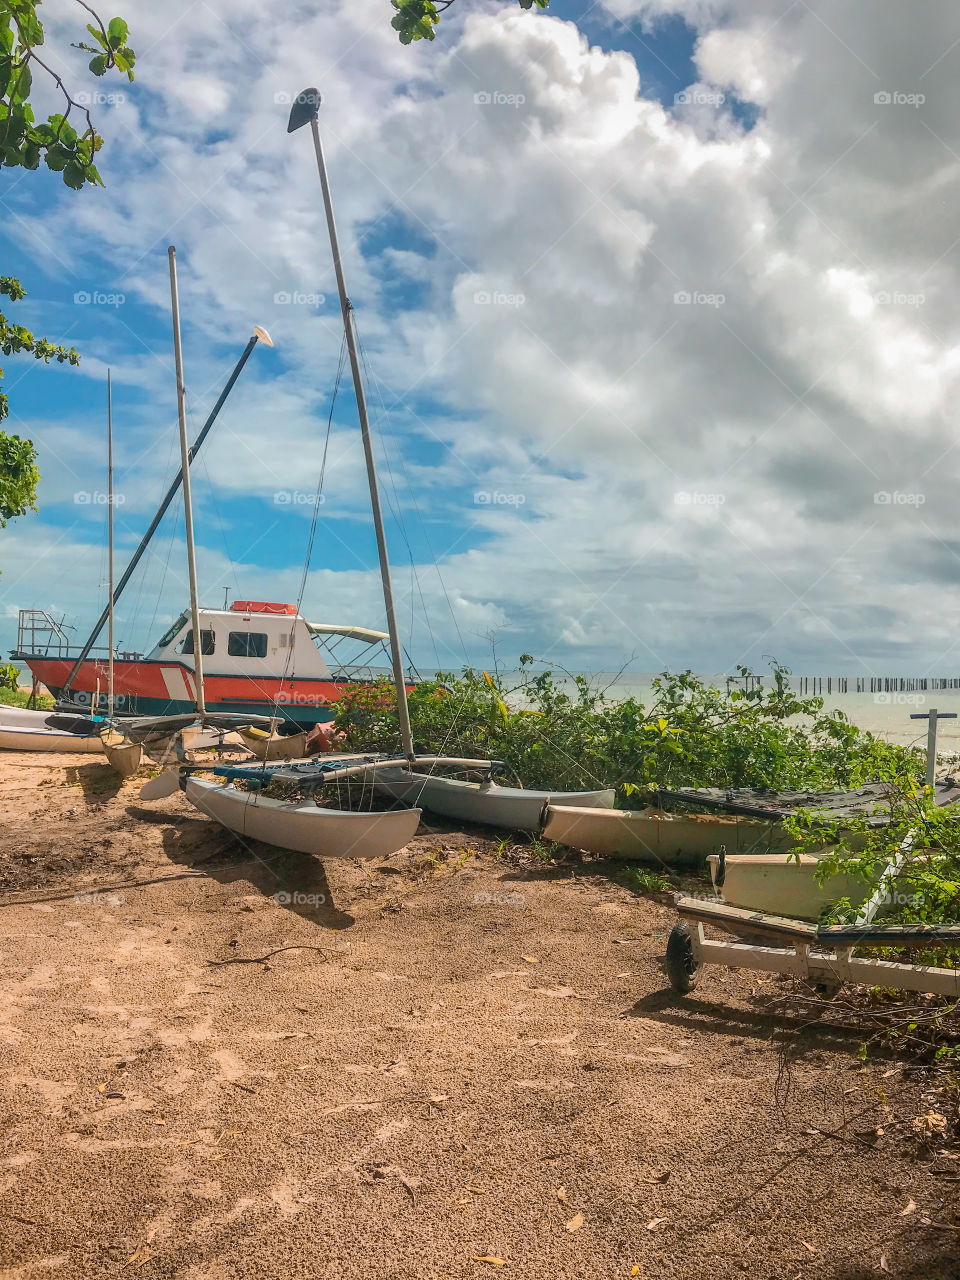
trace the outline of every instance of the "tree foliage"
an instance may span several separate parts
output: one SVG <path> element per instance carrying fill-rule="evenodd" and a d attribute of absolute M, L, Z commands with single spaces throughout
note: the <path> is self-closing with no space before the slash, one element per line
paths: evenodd
<path fill-rule="evenodd" d="M 103 185 L 93 160 L 103 141 L 96 131 L 90 111 L 80 94 L 74 95 L 40 53 L 44 43 L 44 30 L 37 13 L 41 0 L 0 0 L 0 165 L 36 170 L 42 159 L 50 170 L 60 173 L 65 184 L 78 191 L 86 184 Z M 95 19 L 85 27 L 95 44 L 81 43 L 74 46 L 94 55 L 88 64 L 91 72 L 98 77 L 115 68 L 133 80 L 134 52 L 127 44 L 128 28 L 125 21 L 117 16 L 105 24 L 83 0 L 77 2 Z M 54 80 L 64 100 L 63 110 L 50 115 L 46 121 L 37 122 L 30 100 L 36 69 Z M 69 118 L 75 111 L 74 124 Z"/>
<path fill-rule="evenodd" d="M 408 44 L 423 39 L 432 40 L 436 37 L 434 29 L 438 22 L 441 14 L 451 7 L 455 0 L 392 0 L 392 5 L 397 12 L 392 20 L 392 25 L 398 32 L 401 43 Z M 520 7 L 527 10 L 532 8 L 547 9 L 550 0 L 518 0 Z"/>
<path fill-rule="evenodd" d="M 39 478 L 39 472 L 36 466 L 36 452 L 31 441 L 22 439 L 18 436 L 0 432 L 0 528 L 4 527 L 9 519 L 25 514 L 29 510 L 36 510 L 36 489 Z"/>

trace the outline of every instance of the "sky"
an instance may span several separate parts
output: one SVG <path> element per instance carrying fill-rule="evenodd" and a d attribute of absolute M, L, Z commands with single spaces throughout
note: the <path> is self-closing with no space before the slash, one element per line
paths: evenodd
<path fill-rule="evenodd" d="M 328 0 L 283 4 L 124 0 L 137 77 L 90 78 L 70 41 L 83 38 L 83 12 L 67 0 L 46 0 L 47 57 L 74 90 L 92 94 L 105 188 L 69 192 L 51 172 L 1 172 L 3 274 L 17 274 L 29 294 L 7 314 L 82 353 L 79 368 L 5 359 L 11 430 L 35 441 L 41 472 L 39 509 L 0 530 L 0 651 L 14 647 L 19 608 L 46 608 L 82 639 L 106 600 L 106 368 L 112 369 L 118 567 L 126 562 L 179 463 L 166 246 L 177 246 L 190 437 L 197 433 L 256 323 L 267 327 L 276 346 L 256 348 L 193 470 L 201 602 L 221 608 L 225 597 L 297 601 L 313 514 L 319 517 L 301 608 L 309 620 L 381 627 L 384 619 L 354 397 L 347 374 L 332 404 L 343 335 L 309 132 L 285 133 L 290 99 L 309 84 L 322 89 L 320 119 L 350 290 L 365 359 L 403 639 L 421 670 L 515 661 L 522 652 L 578 671 L 764 668 L 772 656 L 798 672 L 953 675 L 960 671 L 959 373 L 960 369 L 960 11 L 951 0 L 819 0 L 554 0 L 546 14 L 500 0 L 456 0 L 431 43 L 398 44 L 387 0 Z M 182 504 L 173 506 L 117 610 L 121 648 L 146 650 L 188 602 Z M 39 84 L 37 106 L 52 110 L 56 91 Z M 322 503 L 314 502 L 330 422 Z"/>

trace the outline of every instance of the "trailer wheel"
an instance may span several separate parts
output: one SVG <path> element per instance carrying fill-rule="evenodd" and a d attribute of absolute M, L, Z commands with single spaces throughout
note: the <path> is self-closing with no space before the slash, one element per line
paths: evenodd
<path fill-rule="evenodd" d="M 666 950 L 665 965 L 672 987 L 680 994 L 685 994 L 691 991 L 695 985 L 701 965 L 695 958 L 692 939 L 687 924 L 680 920 L 673 928 L 669 936 Z"/>

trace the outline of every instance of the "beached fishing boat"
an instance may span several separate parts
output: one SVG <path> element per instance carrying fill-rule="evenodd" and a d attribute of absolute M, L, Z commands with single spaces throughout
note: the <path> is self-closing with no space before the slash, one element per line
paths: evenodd
<path fill-rule="evenodd" d="M 69 752 L 96 753 L 102 750 L 99 729 L 100 721 L 90 717 L 12 707 L 0 704 L 0 749 L 20 751 Z"/>
<path fill-rule="evenodd" d="M 767 821 L 726 815 L 673 814 L 654 808 L 631 811 L 608 808 L 583 808 L 552 803 L 547 807 L 543 838 L 574 848 L 604 856 L 617 857 L 665 865 L 702 865 L 709 855 L 723 849 L 730 851 L 778 852 L 789 848 L 792 841 L 778 824 Z"/>
<path fill-rule="evenodd" d="M 443 777 L 403 767 L 376 767 L 372 776 L 376 790 L 445 817 L 515 830 L 539 830 L 545 806 L 580 806 L 580 811 L 586 813 L 611 808 L 616 794 L 612 788 L 588 792 L 553 792 L 501 786 L 488 777 L 482 782 Z"/>
<path fill-rule="evenodd" d="M 238 729 L 238 735 L 242 742 L 258 759 L 269 761 L 285 759 L 301 759 L 307 754 L 306 746 L 309 733 L 306 729 L 287 734 L 249 727 Z"/>
<path fill-rule="evenodd" d="M 308 622 L 292 604 L 238 599 L 227 609 L 199 609 L 199 616 L 207 710 L 237 714 L 268 715 L 309 728 L 332 719 L 336 704 L 349 684 L 368 682 L 391 671 L 383 649 L 387 634 L 360 626 Z M 125 716 L 176 716 L 193 712 L 196 702 L 196 666 L 191 613 L 185 609 L 147 655 L 114 658 L 114 711 Z M 41 611 L 22 611 L 19 644 L 12 657 L 26 662 L 34 677 L 57 698 L 63 696 L 74 662 L 58 623 L 47 616 L 46 625 L 35 616 Z M 66 694 L 72 703 L 88 708 L 108 682 L 108 659 L 85 659 Z M 30 636 L 46 638 L 43 649 L 30 648 Z"/>

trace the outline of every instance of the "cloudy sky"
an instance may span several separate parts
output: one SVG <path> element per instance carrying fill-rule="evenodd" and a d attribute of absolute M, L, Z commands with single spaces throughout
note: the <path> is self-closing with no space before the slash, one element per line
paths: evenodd
<path fill-rule="evenodd" d="M 256 322 L 267 326 L 277 347 L 256 350 L 194 470 L 202 598 L 297 599 L 340 347 L 339 318 L 308 133 L 285 134 L 290 95 L 316 83 L 349 283 L 367 361 L 404 637 L 424 667 L 488 660 L 491 634 L 507 666 L 523 651 L 582 670 L 692 668 L 715 673 L 774 655 L 800 672 L 955 673 L 960 669 L 960 398 L 960 12 L 952 0 L 816 0 L 553 0 L 548 17 L 500 0 L 456 0 L 432 44 L 398 45 L 386 0 L 325 0 L 288 4 L 123 0 L 138 58 L 136 80 L 89 80 L 68 42 L 82 35 L 82 14 L 65 0 L 47 0 L 48 54 L 76 88 L 96 90 L 105 190 L 67 191 L 53 174 L 2 171 L 3 267 L 29 289 L 17 318 L 84 354 L 77 370 L 6 360 L 12 429 L 35 440 L 41 460 L 40 510 L 0 532 L 0 646 L 13 646 L 19 607 L 46 607 L 83 632 L 105 599 L 105 369 L 114 371 L 119 561 L 133 548 L 178 463 L 166 245 L 178 246 L 190 431 L 196 433 Z M 345 383 L 334 407 L 326 485 L 302 610 L 313 620 L 383 624 L 353 394 Z M 119 610 L 123 647 L 145 647 L 187 602 L 181 507 L 170 514 Z"/>

